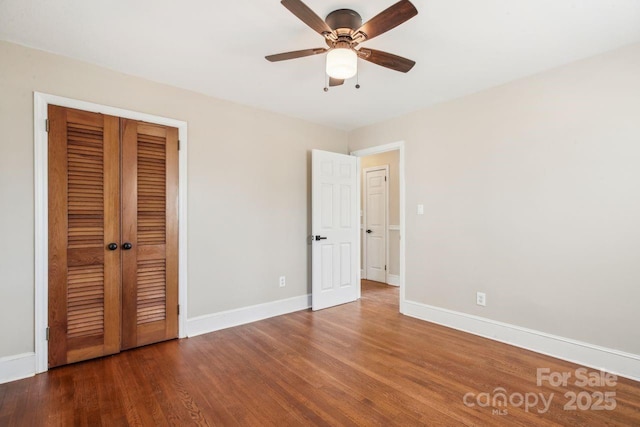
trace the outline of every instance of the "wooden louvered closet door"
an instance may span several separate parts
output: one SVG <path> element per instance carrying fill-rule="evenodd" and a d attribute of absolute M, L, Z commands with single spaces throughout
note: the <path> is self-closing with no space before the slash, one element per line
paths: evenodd
<path fill-rule="evenodd" d="M 120 348 L 120 287 L 121 267 L 120 252 L 107 249 L 108 243 L 120 241 L 119 118 L 53 106 L 49 106 L 48 116 L 50 125 L 48 162 L 49 222 L 49 366 L 52 367 L 118 352 Z"/>
<path fill-rule="evenodd" d="M 115 353 L 121 350 L 178 337 L 178 172 L 177 129 L 55 106 L 49 106 L 49 324 L 49 368 Z"/>
<path fill-rule="evenodd" d="M 122 348 L 129 348 L 178 337 L 178 234 L 177 223 L 178 201 L 178 164 L 177 129 L 129 120 L 121 119 L 123 152 L 122 161 L 123 191 L 123 242 L 132 243 L 132 249 L 123 251 L 123 325 Z"/>

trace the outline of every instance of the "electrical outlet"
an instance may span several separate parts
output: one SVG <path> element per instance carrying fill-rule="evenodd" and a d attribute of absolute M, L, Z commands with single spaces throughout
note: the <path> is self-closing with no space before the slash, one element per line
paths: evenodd
<path fill-rule="evenodd" d="M 285 276 L 280 276 L 279 279 L 279 286 L 281 287 L 285 287 L 286 285 L 286 280 Z"/>
<path fill-rule="evenodd" d="M 476 300 L 476 304 L 482 306 L 486 306 L 486 294 L 482 292 L 477 292 Z"/>

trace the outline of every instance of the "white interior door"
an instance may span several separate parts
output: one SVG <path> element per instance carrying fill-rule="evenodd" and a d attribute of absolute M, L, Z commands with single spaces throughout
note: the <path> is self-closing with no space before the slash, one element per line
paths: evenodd
<path fill-rule="evenodd" d="M 386 283 L 386 271 L 387 253 L 386 236 L 387 232 L 386 228 L 387 218 L 387 167 L 382 168 L 372 168 L 364 171 L 365 187 L 365 218 L 364 237 L 366 249 L 365 263 L 366 277 L 370 280 Z"/>
<path fill-rule="evenodd" d="M 353 301 L 358 298 L 359 284 L 359 225 L 357 183 L 357 157 L 317 150 L 312 150 L 312 309 L 317 310 Z"/>

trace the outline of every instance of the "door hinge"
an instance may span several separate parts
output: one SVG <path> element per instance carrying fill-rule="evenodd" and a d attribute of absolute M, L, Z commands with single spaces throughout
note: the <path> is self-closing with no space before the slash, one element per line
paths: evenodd
<path fill-rule="evenodd" d="M 178 140 L 177 143 L 177 148 L 179 152 L 180 149 L 180 140 Z"/>
<path fill-rule="evenodd" d="M 46 327 L 46 337 L 45 337 L 48 342 L 49 340 L 50 332 L 50 328 L 48 327 Z"/>
<path fill-rule="evenodd" d="M 385 178 L 385 183 L 387 180 L 387 176 L 383 177 Z"/>
<path fill-rule="evenodd" d="M 387 267 L 386 264 L 384 269 L 386 270 L 384 271 L 387 271 Z"/>
<path fill-rule="evenodd" d="M 46 132 L 49 132 L 50 128 L 49 121 L 48 119 L 45 119 L 45 126 Z"/>
<path fill-rule="evenodd" d="M 177 308 L 177 314 L 180 315 L 180 306 L 178 303 Z"/>

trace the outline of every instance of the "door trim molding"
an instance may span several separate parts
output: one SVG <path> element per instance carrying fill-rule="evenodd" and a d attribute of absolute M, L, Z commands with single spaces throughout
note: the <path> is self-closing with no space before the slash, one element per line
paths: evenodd
<path fill-rule="evenodd" d="M 46 121 L 48 117 L 48 105 L 52 104 L 92 112 L 105 114 L 178 128 L 180 145 L 179 158 L 179 243 L 179 302 L 180 306 L 179 323 L 179 338 L 185 338 L 187 331 L 187 152 L 188 143 L 187 122 L 129 110 L 38 92 L 34 92 L 34 180 L 35 214 L 35 302 L 34 311 L 35 373 L 48 371 L 48 347 L 46 339 L 46 330 L 48 322 L 48 134 L 46 128 Z"/>
<path fill-rule="evenodd" d="M 406 301 L 405 294 L 405 247 L 406 243 L 405 232 L 406 223 L 405 216 L 405 141 L 398 141 L 390 143 L 359 150 L 351 151 L 350 154 L 354 156 L 361 157 L 377 154 L 389 151 L 399 150 L 399 205 L 400 215 L 399 219 L 400 241 L 400 260 L 399 285 L 400 289 L 399 308 L 400 313 L 404 313 Z M 360 177 L 358 180 L 358 196 L 361 197 L 360 192 Z"/>
<path fill-rule="evenodd" d="M 367 234 L 364 233 L 366 228 L 367 220 L 367 208 L 368 210 L 367 197 L 368 185 L 366 175 L 368 172 L 379 171 L 385 171 L 385 222 L 384 226 L 385 246 L 385 266 L 387 267 L 385 270 L 385 283 L 388 283 L 389 269 L 389 213 L 389 165 L 385 164 L 362 169 L 361 179 L 362 181 L 362 187 L 361 204 L 363 213 L 362 218 L 362 225 L 363 235 L 364 244 L 362 249 L 363 269 L 365 272 L 366 277 L 368 277 L 367 270 L 367 254 Z"/>

